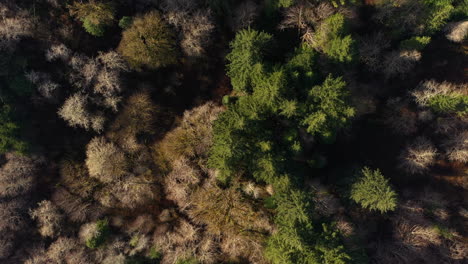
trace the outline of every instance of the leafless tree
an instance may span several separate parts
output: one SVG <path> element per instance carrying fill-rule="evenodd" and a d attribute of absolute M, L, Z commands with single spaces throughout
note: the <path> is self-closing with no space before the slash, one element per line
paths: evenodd
<path fill-rule="evenodd" d="M 42 236 L 47 237 L 53 237 L 57 236 L 60 232 L 63 219 L 63 217 L 58 208 L 50 201 L 45 200 L 37 204 L 40 206 L 35 209 L 30 211 L 31 218 L 38 222 L 39 232 Z"/>
<path fill-rule="evenodd" d="M 86 252 L 85 247 L 78 242 L 76 238 L 60 237 L 50 245 L 46 253 L 49 259 L 54 263 L 74 264 L 85 263 L 93 263 L 90 252 Z"/>
<path fill-rule="evenodd" d="M 68 61 L 72 53 L 71 50 L 62 43 L 58 44 L 56 44 L 51 46 L 46 52 L 46 60 L 50 62 L 51 61 L 53 61 L 59 59 L 65 62 Z"/>
<path fill-rule="evenodd" d="M 446 154 L 449 160 L 454 161 L 456 161 L 464 163 L 468 162 L 468 131 L 465 130 L 460 132 L 454 136 L 446 140 L 443 144 Z"/>
<path fill-rule="evenodd" d="M 427 106 L 430 99 L 438 95 L 444 95 L 451 94 L 458 95 L 467 88 L 462 85 L 456 85 L 445 81 L 440 83 L 434 80 L 426 80 L 419 83 L 417 87 L 411 94 L 414 98 L 416 103 L 420 106 Z"/>
<path fill-rule="evenodd" d="M 163 11 L 168 12 L 188 12 L 196 10 L 199 6 L 199 1 L 197 0 L 162 0 L 160 4 L 160 7 Z"/>
<path fill-rule="evenodd" d="M 468 34 L 468 21 L 459 21 L 461 22 L 450 23 L 446 26 L 446 30 L 447 34 L 446 35 L 447 39 L 451 41 L 456 43 L 460 43 L 467 38 Z"/>
<path fill-rule="evenodd" d="M 127 163 L 125 155 L 114 143 L 108 141 L 103 137 L 94 137 L 88 144 L 86 148 L 86 153 L 87 157 L 85 162 L 89 172 L 90 176 L 94 177 L 104 183 L 108 183 L 113 181 L 117 179 L 123 175 L 126 171 Z"/>
<path fill-rule="evenodd" d="M 9 8 L 6 4 L 0 4 L 0 50 L 7 50 L 11 51 L 15 49 L 16 43 L 21 39 L 25 37 L 31 36 L 33 33 L 33 22 L 26 12 L 21 10 L 13 10 Z"/>
<path fill-rule="evenodd" d="M 0 198 L 4 198 L 20 196 L 25 196 L 31 191 L 34 186 L 34 181 L 35 175 L 37 171 L 37 162 L 33 159 L 27 157 L 12 153 L 5 154 L 6 162 L 0 169 Z"/>
<path fill-rule="evenodd" d="M 234 11 L 232 26 L 233 31 L 236 32 L 240 30 L 241 29 L 249 27 L 255 20 L 259 14 L 259 8 L 257 4 L 253 1 L 252 0 L 248 0 L 239 4 Z"/>
<path fill-rule="evenodd" d="M 422 137 L 418 137 L 411 144 L 407 146 L 405 150 L 400 156 L 400 168 L 412 174 L 418 174 L 426 172 L 429 168 L 434 162 L 437 155 L 436 149 L 432 143 L 427 139 Z"/>
<path fill-rule="evenodd" d="M 89 130 L 91 127 L 92 114 L 88 111 L 88 96 L 78 93 L 77 93 L 68 98 L 58 112 L 58 115 L 67 122 L 70 126 L 75 127 L 81 127 Z"/>
<path fill-rule="evenodd" d="M 382 54 L 384 50 L 390 47 L 390 42 L 385 36 L 382 32 L 378 32 L 372 35 L 363 37 L 360 41 L 360 43 L 358 47 L 359 49 L 360 60 L 367 66 L 370 71 L 380 71 L 383 66 L 382 61 Z"/>
<path fill-rule="evenodd" d="M 182 49 L 187 56 L 197 57 L 204 53 L 205 49 L 210 42 L 212 33 L 215 27 L 209 10 L 198 10 L 193 12 L 185 11 L 175 11 L 167 13 L 166 16 L 167 21 L 174 26 L 179 29 L 180 33 L 179 35 L 180 43 Z"/>
<path fill-rule="evenodd" d="M 418 128 L 417 127 L 417 114 L 411 110 L 410 110 L 408 106 L 408 102 L 400 98 L 393 98 L 387 101 L 387 107 L 385 111 L 385 117 L 384 122 L 392 128 L 395 133 L 399 134 L 408 135 L 416 132 Z"/>
<path fill-rule="evenodd" d="M 412 70 L 415 65 L 421 58 L 421 53 L 416 50 L 405 50 L 403 51 L 393 51 L 389 53 L 384 57 L 383 66 L 383 71 L 387 79 L 395 76 L 402 77 L 408 74 Z"/>
<path fill-rule="evenodd" d="M 66 215 L 71 221 L 76 222 L 83 222 L 87 220 L 95 220 L 102 216 L 104 212 L 103 208 L 89 202 L 83 200 L 78 196 L 72 194 L 63 188 L 59 188 L 53 193 L 52 198 L 53 203 L 57 205 Z"/>

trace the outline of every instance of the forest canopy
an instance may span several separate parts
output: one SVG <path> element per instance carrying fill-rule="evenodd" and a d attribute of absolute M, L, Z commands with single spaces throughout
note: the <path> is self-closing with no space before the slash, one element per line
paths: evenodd
<path fill-rule="evenodd" d="M 466 263 L 468 256 L 467 237 L 468 205 L 466 199 L 468 187 L 468 0 L 27 0 L 5 0 L 0 2 L 0 225 L 0 263 L 49 264 L 248 264 L 367 264 Z"/>

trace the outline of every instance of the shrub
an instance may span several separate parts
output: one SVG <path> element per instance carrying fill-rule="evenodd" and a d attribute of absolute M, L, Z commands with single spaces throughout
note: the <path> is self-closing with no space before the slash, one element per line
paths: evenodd
<path fill-rule="evenodd" d="M 367 167 L 364 167 L 361 172 L 358 179 L 351 187 L 351 191 L 350 198 L 364 208 L 372 211 L 375 210 L 384 213 L 388 211 L 395 211 L 397 204 L 396 192 L 391 187 L 388 181 L 381 173 L 379 169 L 373 170 Z"/>
<path fill-rule="evenodd" d="M 89 1 L 91 2 L 84 3 L 76 2 L 69 7 L 71 15 L 75 16 L 78 19 L 83 22 L 83 26 L 88 33 L 95 36 L 103 36 L 105 31 L 105 27 L 112 25 L 114 21 L 115 12 L 115 8 L 113 4 L 109 2 L 108 3 L 98 2 L 94 0 Z"/>
<path fill-rule="evenodd" d="M 29 148 L 27 142 L 21 139 L 20 134 L 20 127 L 18 123 L 13 119 L 13 115 L 10 105 L 0 104 L 0 154 L 10 151 L 14 151 L 25 154 Z"/>
<path fill-rule="evenodd" d="M 437 95 L 429 99 L 428 105 L 432 110 L 438 113 L 455 113 L 461 116 L 468 114 L 468 96 L 464 95 Z"/>
<path fill-rule="evenodd" d="M 129 16 L 123 16 L 119 21 L 118 25 L 119 25 L 120 28 L 125 29 L 129 28 L 131 25 L 133 21 L 133 18 Z"/>
<path fill-rule="evenodd" d="M 400 49 L 407 50 L 416 50 L 420 51 L 421 50 L 430 43 L 431 39 L 431 37 L 427 36 L 420 36 L 422 37 L 417 36 L 409 39 L 405 40 L 400 43 Z"/>
<path fill-rule="evenodd" d="M 123 32 L 121 41 L 117 49 L 128 62 L 132 68 L 139 69 L 146 67 L 150 69 L 155 69 L 176 63 L 177 59 L 174 36 L 170 29 L 157 12 L 153 11 L 141 16 L 137 16 L 130 27 Z"/>

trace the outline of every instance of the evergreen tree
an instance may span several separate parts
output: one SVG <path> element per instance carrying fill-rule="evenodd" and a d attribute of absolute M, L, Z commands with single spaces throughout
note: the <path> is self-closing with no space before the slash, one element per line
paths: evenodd
<path fill-rule="evenodd" d="M 384 213 L 390 211 L 394 211 L 397 205 L 397 194 L 391 187 L 388 180 L 381 173 L 379 169 L 373 170 L 367 167 L 364 167 L 361 172 L 358 179 L 351 187 L 351 193 L 350 198 L 364 208 L 372 211 L 375 210 Z"/>
<path fill-rule="evenodd" d="M 228 61 L 228 69 L 227 73 L 230 78 L 234 90 L 239 91 L 249 91 L 250 85 L 251 87 L 252 76 L 256 75 L 261 68 L 258 64 L 262 62 L 265 49 L 266 49 L 272 40 L 272 36 L 266 33 L 257 31 L 249 28 L 241 31 L 237 33 L 235 39 L 229 44 L 232 50 L 230 54 L 228 54 L 226 58 Z"/>
<path fill-rule="evenodd" d="M 341 77 L 335 78 L 334 79 L 330 74 L 321 85 L 314 86 L 309 92 L 308 99 L 304 106 L 305 113 L 301 123 L 306 126 L 306 131 L 312 134 L 319 134 L 327 140 L 333 139 L 337 130 L 345 126 L 354 115 L 356 111 L 345 102 L 349 93 L 345 90 L 346 84 Z"/>
<path fill-rule="evenodd" d="M 333 15 L 324 20 L 317 30 L 314 35 L 314 39 L 313 44 L 315 48 L 321 51 L 327 55 L 330 60 L 342 63 L 346 63 L 351 62 L 354 58 L 354 41 L 351 36 L 347 32 L 345 25 L 345 19 L 343 15 L 338 13 L 338 14 Z"/>

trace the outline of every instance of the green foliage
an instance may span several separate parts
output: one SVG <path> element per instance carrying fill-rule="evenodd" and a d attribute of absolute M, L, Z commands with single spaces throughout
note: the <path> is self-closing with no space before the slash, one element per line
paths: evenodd
<path fill-rule="evenodd" d="M 177 58 L 175 38 L 174 34 L 158 13 L 153 11 L 142 16 L 136 17 L 130 27 L 123 32 L 121 41 L 117 49 L 128 62 L 133 69 L 140 69 L 143 67 L 147 67 L 150 69 L 155 69 L 177 63 Z"/>
<path fill-rule="evenodd" d="M 306 193 L 298 190 L 291 190 L 276 196 L 276 208 L 275 221 L 279 230 L 268 239 L 265 254 L 268 259 L 274 264 L 286 264 L 305 263 L 316 264 L 320 263 L 339 264 L 343 264 L 348 263 L 350 259 L 349 255 L 345 252 L 338 235 L 333 226 L 322 224 L 317 226 L 313 226 L 311 213 L 313 209 L 310 199 Z"/>
<path fill-rule="evenodd" d="M 320 50 L 324 53 L 333 61 L 342 63 L 346 63 L 351 62 L 354 58 L 355 51 L 354 42 L 351 35 L 347 35 L 347 30 L 345 26 L 345 19 L 343 15 L 338 13 L 327 18 L 323 22 L 317 30 L 314 35 L 314 47 Z"/>
<path fill-rule="evenodd" d="M 439 225 L 435 225 L 433 228 L 438 234 L 446 239 L 450 239 L 454 238 L 454 234 L 446 227 Z"/>
<path fill-rule="evenodd" d="M 16 95 L 21 96 L 30 96 L 32 93 L 34 88 L 32 83 L 22 75 L 16 75 L 11 81 L 10 79 L 9 86 L 10 90 L 14 92 Z"/>
<path fill-rule="evenodd" d="M 251 85 L 252 71 L 254 70 L 254 66 L 262 61 L 264 51 L 270 43 L 272 39 L 272 36 L 266 33 L 257 31 L 249 28 L 250 29 L 242 30 L 237 33 L 235 39 L 229 44 L 232 50 L 230 54 L 225 58 L 229 61 L 227 75 L 231 78 L 231 82 L 235 91 L 247 91 Z"/>
<path fill-rule="evenodd" d="M 114 5 L 110 2 L 106 3 L 92 0 L 86 3 L 75 2 L 73 5 L 69 6 L 70 12 L 71 14 L 83 22 L 83 26 L 88 33 L 95 36 L 103 36 L 106 27 L 110 26 L 114 22 L 115 10 Z"/>
<path fill-rule="evenodd" d="M 125 29 L 129 28 L 131 25 L 133 21 L 133 18 L 129 16 L 123 16 L 119 21 L 118 25 L 119 25 L 120 28 Z"/>
<path fill-rule="evenodd" d="M 155 261 L 159 261 L 162 257 L 162 255 L 160 251 L 153 247 L 150 251 L 149 254 L 148 258 Z"/>
<path fill-rule="evenodd" d="M 464 95 L 437 95 L 429 99 L 429 107 L 434 111 L 438 113 L 455 113 L 459 115 L 464 115 L 468 114 L 468 96 Z"/>
<path fill-rule="evenodd" d="M 346 83 L 340 78 L 333 78 L 330 74 L 323 83 L 322 85 L 314 86 L 309 92 L 307 103 L 305 105 L 305 117 L 301 122 L 301 124 L 306 126 L 306 130 L 311 134 L 318 134 L 327 139 L 333 139 L 335 135 L 336 130 L 343 127 L 348 123 L 350 118 L 354 116 L 355 112 L 353 108 L 346 104 L 348 93 L 345 89 Z"/>
<path fill-rule="evenodd" d="M 86 32 L 90 33 L 90 34 L 98 37 L 102 37 L 104 35 L 105 31 L 105 26 L 104 26 L 100 24 L 95 24 L 91 22 L 92 21 L 88 19 L 84 19 L 83 22 L 83 26 Z"/>
<path fill-rule="evenodd" d="M 427 36 L 423 36 L 419 37 L 420 36 L 416 36 L 409 39 L 405 40 L 400 43 L 400 49 L 407 50 L 421 50 L 425 48 L 430 42 L 431 41 L 431 37 Z"/>
<path fill-rule="evenodd" d="M 468 0 L 460 0 L 454 7 L 451 17 L 452 20 L 459 21 L 467 18 L 468 16 Z"/>
<path fill-rule="evenodd" d="M 107 238 L 110 234 L 110 231 L 107 218 L 102 220 L 97 220 L 96 225 L 97 232 L 94 237 L 89 238 L 86 242 L 86 246 L 91 249 L 95 249 L 103 244 Z"/>
<path fill-rule="evenodd" d="M 375 210 L 384 213 L 390 211 L 394 211 L 397 205 L 397 194 L 391 187 L 388 180 L 381 174 L 380 170 L 372 170 L 365 166 L 361 171 L 358 179 L 351 187 L 351 191 L 350 198 L 364 208 L 371 210 Z"/>
<path fill-rule="evenodd" d="M 176 264 L 199 264 L 200 262 L 194 258 L 193 257 L 191 258 L 180 260 L 177 261 Z"/>
<path fill-rule="evenodd" d="M 423 2 L 425 7 L 425 11 L 424 22 L 423 22 L 426 28 L 426 32 L 429 34 L 433 34 L 440 30 L 446 23 L 448 19 L 449 19 L 454 8 L 452 4 L 453 0 L 424 0 Z"/>
<path fill-rule="evenodd" d="M 7 105 L 0 105 L 0 155 L 6 152 L 13 151 L 18 152 L 24 154 L 28 151 L 28 145 L 25 141 L 21 140 L 19 136 L 20 132 L 20 127 L 13 119 L 12 114 L 11 107 Z"/>

